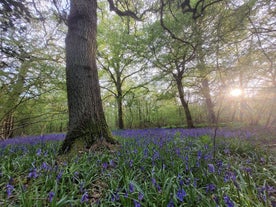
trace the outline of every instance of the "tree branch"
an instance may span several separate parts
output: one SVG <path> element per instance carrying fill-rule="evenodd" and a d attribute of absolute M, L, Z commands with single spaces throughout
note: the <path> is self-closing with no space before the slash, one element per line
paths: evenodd
<path fill-rule="evenodd" d="M 126 16 L 131 17 L 136 20 L 139 21 L 141 21 L 141 17 L 140 19 L 134 12 L 129 10 L 123 11 L 119 10 L 115 5 L 113 0 L 108 0 L 110 8 L 110 11 L 113 11 L 120 16 Z"/>

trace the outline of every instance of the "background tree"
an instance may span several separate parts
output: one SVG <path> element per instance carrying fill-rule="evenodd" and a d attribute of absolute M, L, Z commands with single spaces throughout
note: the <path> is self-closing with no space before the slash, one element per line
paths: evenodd
<path fill-rule="evenodd" d="M 101 77 L 101 87 L 109 92 L 115 98 L 117 105 L 117 121 L 119 130 L 124 128 L 123 104 L 125 96 L 137 89 L 146 85 L 143 75 L 147 61 L 141 62 L 143 61 L 140 57 L 136 55 L 139 43 L 137 41 L 134 27 L 135 27 L 133 20 L 129 19 L 129 18 L 124 21 L 118 17 L 110 16 L 107 20 L 101 19 L 99 26 L 98 41 L 98 58 L 99 68 L 103 70 L 104 72 Z M 136 79 L 136 85 L 134 80 L 130 79 Z"/>
<path fill-rule="evenodd" d="M 12 22 L 5 27 L 2 25 L 4 30 L 1 34 L 1 63 L 0 78 L 1 98 L 0 103 L 1 107 L 0 118 L 0 122 L 2 126 L 1 133 L 2 138 L 9 138 L 13 133 L 18 134 L 31 132 L 25 130 L 29 124 L 41 122 L 33 117 L 41 117 L 41 120 L 46 121 L 44 116 L 42 119 L 43 111 L 39 110 L 35 112 L 34 110 L 28 109 L 30 104 L 38 103 L 40 95 L 50 93 L 57 89 L 60 82 L 64 83 L 62 75 L 59 70 L 61 66 L 63 58 L 62 53 L 62 45 L 55 45 L 53 42 L 60 41 L 62 33 L 56 28 L 60 26 L 54 19 L 50 19 L 42 23 L 35 9 L 30 14 L 27 6 L 34 6 L 26 4 L 21 8 L 21 3 L 12 2 L 14 3 L 5 2 L 4 8 L 13 8 L 20 5 L 19 12 L 16 16 L 13 12 L 11 15 L 7 14 L 3 16 L 5 23 L 5 17 L 10 17 Z M 51 17 L 51 12 L 41 9 L 40 12 Z M 53 24 L 47 27 L 44 25 L 51 23 Z M 24 120 L 24 130 L 21 120 Z M 39 133 L 38 130 L 32 133 Z M 13 10 L 16 13 L 17 9 Z"/>

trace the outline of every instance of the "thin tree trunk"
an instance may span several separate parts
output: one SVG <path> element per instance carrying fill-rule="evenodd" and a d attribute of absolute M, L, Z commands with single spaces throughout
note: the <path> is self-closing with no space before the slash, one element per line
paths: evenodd
<path fill-rule="evenodd" d="M 60 149 L 60 154 L 65 153 L 72 149 L 80 150 L 76 148 L 90 148 L 94 143 L 106 141 L 112 143 L 117 143 L 112 137 L 106 122 L 103 110 L 100 93 L 100 89 L 96 64 L 96 42 L 97 20 L 97 0 L 71 0 L 70 14 L 68 18 L 68 31 L 66 39 L 66 77 L 69 113 L 69 121 L 68 132 L 64 141 Z"/>
<path fill-rule="evenodd" d="M 12 114 L 13 113 L 9 113 L 9 115 L 8 113 L 2 122 L 0 126 L 1 126 L 0 139 L 0 140 L 4 140 L 12 137 L 13 132 L 14 128 L 14 118 Z"/>
<path fill-rule="evenodd" d="M 182 83 L 181 78 L 180 80 L 176 80 L 177 84 L 178 92 L 179 92 L 179 96 L 180 100 L 185 112 L 187 124 L 188 129 L 189 128 L 194 128 L 194 126 L 191 114 L 189 108 L 188 104 L 185 99 L 184 96 L 184 92 Z"/>
<path fill-rule="evenodd" d="M 202 85 L 203 89 L 202 87 L 203 96 L 205 97 L 205 101 L 207 109 L 208 117 L 208 122 L 212 124 L 214 124 L 216 122 L 216 118 L 214 110 L 214 106 L 211 98 L 210 91 L 209 83 L 207 77 L 206 77 L 202 79 Z"/>
<path fill-rule="evenodd" d="M 118 96 L 120 97 L 117 97 L 118 113 L 118 125 L 119 129 L 124 129 L 123 113 L 122 98 L 122 96 Z"/>

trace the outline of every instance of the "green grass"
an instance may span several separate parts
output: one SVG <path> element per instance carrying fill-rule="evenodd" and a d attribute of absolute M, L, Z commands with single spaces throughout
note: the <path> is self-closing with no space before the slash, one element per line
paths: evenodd
<path fill-rule="evenodd" d="M 159 130 L 135 131 L 121 131 L 118 138 L 121 143 L 121 148 L 115 152 L 93 152 L 77 155 L 66 163 L 57 161 L 56 156 L 60 142 L 47 142 L 43 144 L 10 146 L 1 148 L 0 157 L 1 161 L 0 178 L 0 206 L 136 206 L 203 206 L 239 206 L 243 207 L 262 206 L 275 206 L 276 180 L 275 160 L 272 155 L 243 141 L 239 138 L 226 138 L 220 137 L 216 151 L 216 158 L 213 157 L 213 143 L 210 135 L 183 135 L 182 131 L 178 131 L 166 129 Z"/>

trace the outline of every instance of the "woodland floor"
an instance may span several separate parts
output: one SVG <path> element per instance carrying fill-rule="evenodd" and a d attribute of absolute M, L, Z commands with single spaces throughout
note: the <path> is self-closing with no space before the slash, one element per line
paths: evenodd
<path fill-rule="evenodd" d="M 267 128 L 259 127 L 249 127 L 245 129 L 253 133 L 255 135 L 250 139 L 248 139 L 248 141 L 255 145 L 268 150 L 276 154 L 276 127 Z"/>

